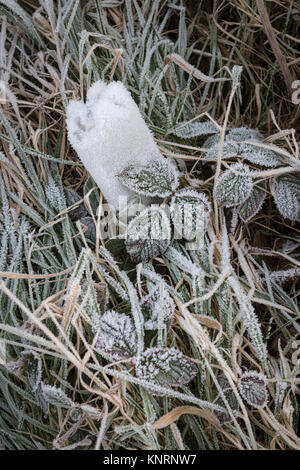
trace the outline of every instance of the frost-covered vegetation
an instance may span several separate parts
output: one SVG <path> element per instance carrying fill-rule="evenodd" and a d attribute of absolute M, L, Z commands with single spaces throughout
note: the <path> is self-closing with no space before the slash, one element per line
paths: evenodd
<path fill-rule="evenodd" d="M 141 450 L 300 449 L 299 424 L 299 307 L 298 302 L 300 193 L 297 106 L 292 104 L 272 51 L 265 48 L 265 35 L 258 11 L 245 1 L 221 2 L 110 0 L 83 2 L 76 0 L 4 1 L 0 1 L 1 152 L 0 156 L 0 444 L 9 449 L 137 449 Z M 295 75 L 299 71 L 294 22 L 296 4 L 278 1 L 272 14 Z M 135 206 L 135 214 L 116 213 L 118 196 L 130 195 L 129 209 Z M 245 26 L 255 14 L 256 33 Z M 114 231 L 116 216 L 122 222 L 118 234 Z M 253 37 L 263 48 L 252 48 Z M 107 208 L 104 197 L 115 206 Z M 156 207 L 150 210 L 151 197 Z"/>

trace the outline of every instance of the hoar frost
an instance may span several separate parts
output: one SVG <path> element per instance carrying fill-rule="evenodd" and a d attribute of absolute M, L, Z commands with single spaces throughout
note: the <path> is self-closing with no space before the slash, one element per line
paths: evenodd
<path fill-rule="evenodd" d="M 102 81 L 98 81 L 88 90 L 86 104 L 82 101 L 70 101 L 67 110 L 67 118 L 68 138 L 84 165 L 100 188 L 108 202 L 117 208 L 120 196 L 132 196 L 132 191 L 124 186 L 116 176 L 131 165 L 146 165 L 153 161 L 160 161 L 163 165 L 165 161 L 158 148 L 151 133 L 141 115 L 137 106 L 126 87 L 120 82 L 114 82 L 107 84 Z"/>
<path fill-rule="evenodd" d="M 121 314 L 112 310 L 106 312 L 101 318 L 99 325 L 99 332 L 96 344 L 96 350 L 105 357 L 110 359 L 111 358 L 117 360 L 130 358 L 135 355 L 136 351 L 137 337 L 133 321 L 127 314 Z"/>

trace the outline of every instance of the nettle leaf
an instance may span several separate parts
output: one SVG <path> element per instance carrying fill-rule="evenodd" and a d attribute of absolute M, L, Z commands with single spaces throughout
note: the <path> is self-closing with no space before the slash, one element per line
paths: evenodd
<path fill-rule="evenodd" d="M 183 123 L 177 126 L 171 133 L 181 138 L 192 138 L 203 135 L 214 134 L 219 133 L 219 129 L 211 120 L 206 122 L 199 122 Z"/>
<path fill-rule="evenodd" d="M 147 330 L 153 330 L 157 329 L 161 327 L 159 323 L 162 322 L 162 326 L 163 326 L 167 323 L 171 324 L 174 318 L 175 305 L 174 301 L 166 289 L 161 285 L 156 285 L 148 295 L 142 298 L 141 303 L 141 308 L 145 319 L 144 328 Z"/>
<path fill-rule="evenodd" d="M 129 223 L 125 234 L 126 244 L 126 248 L 133 261 L 137 263 L 143 261 L 147 261 L 158 256 L 166 250 L 170 243 L 171 237 L 171 229 L 169 219 L 163 208 L 156 206 L 152 206 L 146 209 Z"/>
<path fill-rule="evenodd" d="M 145 350 L 141 356 L 136 366 L 136 373 L 138 377 L 143 379 L 147 382 L 150 381 L 158 385 L 168 388 L 185 384 L 192 380 L 197 373 L 197 366 L 179 350 L 175 348 L 153 347 Z M 158 392 L 152 390 L 153 395 L 163 395 Z M 151 391 L 151 385 L 148 390 Z"/>
<path fill-rule="evenodd" d="M 220 139 L 220 135 L 219 133 L 215 135 L 212 135 L 206 139 L 203 145 L 203 146 L 205 149 L 209 149 L 216 145 L 217 144 L 219 144 Z"/>
<path fill-rule="evenodd" d="M 228 159 L 240 155 L 247 160 L 257 165 L 268 167 L 275 167 L 281 165 L 282 161 L 281 157 L 276 152 L 269 148 L 263 148 L 254 144 L 257 143 L 261 143 L 265 137 L 256 129 L 251 129 L 244 127 L 236 128 L 230 130 L 226 136 L 223 144 L 222 159 Z M 216 161 L 217 159 L 219 148 L 220 136 L 219 134 L 214 136 L 209 137 L 204 144 L 204 148 L 209 149 L 204 155 L 204 160 L 209 160 Z"/>
<path fill-rule="evenodd" d="M 228 159 L 236 157 L 239 152 L 239 145 L 234 142 L 226 141 L 223 143 L 222 152 L 222 159 Z M 204 155 L 204 160 L 208 160 L 217 161 L 218 157 L 219 149 L 219 142 L 218 142 L 213 145 L 210 148 Z"/>
<path fill-rule="evenodd" d="M 300 221 L 300 179 L 295 176 L 291 175 L 285 175 L 279 177 L 275 179 L 273 190 L 273 194 L 275 202 L 279 211 L 283 217 L 292 220 L 296 221 Z"/>
<path fill-rule="evenodd" d="M 75 406 L 75 403 L 66 395 L 64 391 L 59 388 L 57 388 L 54 386 L 48 385 L 43 383 L 42 386 L 42 390 L 45 400 L 51 405 L 55 406 L 59 408 L 71 408 Z"/>
<path fill-rule="evenodd" d="M 248 199 L 240 206 L 239 211 L 239 217 L 245 222 L 249 222 L 260 210 L 266 197 L 266 192 L 262 189 L 259 187 L 255 186 L 252 193 L 250 198 Z"/>
<path fill-rule="evenodd" d="M 231 165 L 230 169 L 225 171 L 218 180 L 214 191 L 214 195 L 220 206 L 230 207 L 239 205 L 247 200 L 251 196 L 253 189 L 253 183 L 250 174 L 249 166 L 239 163 Z"/>
<path fill-rule="evenodd" d="M 206 195 L 198 192 L 194 189 L 188 188 L 184 188 L 174 195 L 170 203 L 170 209 L 175 231 L 175 239 L 182 238 L 182 237 L 187 240 L 192 240 L 197 236 L 199 239 L 204 236 L 211 209 L 210 203 Z"/>
<path fill-rule="evenodd" d="M 163 159 L 165 160 L 156 160 L 151 162 L 147 165 L 141 166 L 133 165 L 128 167 L 119 174 L 118 177 L 121 183 L 131 190 L 141 195 L 153 197 L 157 196 L 163 198 L 172 194 L 179 184 L 178 180 L 179 174 L 174 164 L 172 164 L 169 160 Z"/>
<path fill-rule="evenodd" d="M 263 136 L 257 129 L 250 129 L 246 127 L 241 127 L 239 128 L 235 128 L 230 130 L 227 135 L 227 139 L 231 141 L 240 142 L 252 140 L 257 141 L 262 141 L 264 137 Z"/>
<path fill-rule="evenodd" d="M 228 388 L 223 390 L 223 393 L 232 411 L 237 411 L 240 409 L 238 401 L 232 389 Z M 229 413 L 224 411 L 224 412 L 216 410 L 213 412 L 221 424 L 232 421 L 232 419 Z M 225 403 L 221 395 L 217 395 L 219 396 L 214 400 L 214 404 L 221 406 L 225 408 Z"/>
<path fill-rule="evenodd" d="M 254 164 L 266 167 L 276 167 L 281 165 L 282 161 L 281 157 L 275 152 L 270 149 L 263 148 L 253 145 L 244 143 L 246 144 L 240 144 L 239 148 L 239 152 L 242 157 Z"/>
<path fill-rule="evenodd" d="M 244 400 L 250 405 L 256 408 L 262 408 L 266 406 L 268 402 L 267 379 L 265 375 L 256 371 L 248 371 L 243 374 L 240 380 L 238 387 L 241 395 Z"/>
<path fill-rule="evenodd" d="M 118 360 L 131 358 L 136 354 L 137 336 L 134 324 L 131 318 L 127 315 L 118 313 L 112 310 L 105 313 L 101 318 L 99 324 L 99 334 L 96 342 L 95 349 L 106 358 Z"/>

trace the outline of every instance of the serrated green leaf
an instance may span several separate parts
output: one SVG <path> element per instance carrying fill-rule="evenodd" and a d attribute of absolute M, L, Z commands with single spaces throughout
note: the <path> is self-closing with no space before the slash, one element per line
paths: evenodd
<path fill-rule="evenodd" d="M 173 197 L 170 204 L 171 216 L 173 221 L 175 232 L 175 238 L 183 238 L 187 240 L 193 240 L 197 235 L 198 239 L 204 236 L 205 230 L 209 219 L 210 209 L 210 204 L 206 194 L 197 192 L 195 189 L 185 188 L 176 193 Z"/>
<path fill-rule="evenodd" d="M 128 315 L 119 313 L 112 310 L 105 313 L 100 319 L 99 324 L 98 338 L 95 347 L 104 357 L 118 360 L 132 357 L 136 354 L 137 336 L 133 321 Z"/>
<path fill-rule="evenodd" d="M 291 220 L 300 221 L 300 179 L 295 176 L 291 175 L 285 175 L 277 178 L 274 183 L 273 196 L 278 209 L 282 216 Z"/>
<path fill-rule="evenodd" d="M 252 180 L 248 166 L 243 164 L 237 163 L 238 164 L 232 165 L 230 169 L 225 171 L 218 180 L 214 192 L 214 196 L 221 207 L 222 206 L 229 207 L 238 205 L 244 202 L 251 196 L 253 189 L 253 185 Z"/>
<path fill-rule="evenodd" d="M 130 189 L 138 194 L 150 197 L 160 197 L 162 198 L 171 195 L 178 186 L 178 172 L 175 166 L 167 160 L 156 160 L 144 166 L 129 166 L 118 175 L 120 182 Z"/>
<path fill-rule="evenodd" d="M 158 385 L 169 388 L 182 385 L 187 383 L 194 378 L 197 373 L 197 366 L 179 350 L 175 348 L 154 347 L 146 349 L 139 359 L 139 361 L 136 366 L 136 370 L 137 376 L 147 381 L 151 381 Z M 159 393 L 152 391 L 153 395 L 159 395 Z"/>
<path fill-rule="evenodd" d="M 211 121 L 205 122 L 199 122 L 183 123 L 173 130 L 171 133 L 181 138 L 193 138 L 198 136 L 211 134 L 215 134 L 219 132 L 219 128 Z"/>
<path fill-rule="evenodd" d="M 256 186 L 255 186 L 252 193 L 250 198 L 245 201 L 240 207 L 239 212 L 239 217 L 245 222 L 249 222 L 260 210 L 266 197 L 266 192 L 262 189 Z"/>
<path fill-rule="evenodd" d="M 147 261 L 157 256 L 165 251 L 170 244 L 171 236 L 171 231 L 169 219 L 164 211 L 161 207 L 153 206 L 151 208 L 147 208 L 130 222 L 127 228 L 125 236 L 126 242 L 126 248 L 131 257 L 134 262 Z"/>
<path fill-rule="evenodd" d="M 266 406 L 268 401 L 267 381 L 266 377 L 262 374 L 258 372 L 254 371 L 245 371 L 239 383 L 238 387 L 241 395 L 244 400 L 250 405 L 256 408 L 262 408 Z"/>

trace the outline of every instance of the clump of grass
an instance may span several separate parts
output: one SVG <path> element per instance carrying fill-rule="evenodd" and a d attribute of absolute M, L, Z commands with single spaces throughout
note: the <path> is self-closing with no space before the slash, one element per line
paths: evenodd
<path fill-rule="evenodd" d="M 297 111 L 284 90 L 281 64 L 275 63 L 258 10 L 251 1 L 220 2 L 114 1 L 92 2 L 54 1 L 1 2 L 0 69 L 2 83 L 0 177 L 1 202 L 0 237 L 1 366 L 0 371 L 0 440 L 7 449 L 263 449 L 299 449 L 299 363 L 293 359 L 294 341 L 299 333 L 298 283 L 299 265 L 299 230 L 297 224 L 282 217 L 271 196 L 273 179 L 288 172 L 297 177 L 299 152 L 296 136 L 290 121 Z M 84 99 L 89 86 L 98 79 L 122 81 L 133 95 L 164 156 L 175 160 L 182 173 L 182 186 L 195 188 L 207 194 L 213 206 L 202 249 L 190 252 L 177 240 L 160 256 L 137 265 L 130 260 L 123 243 L 103 240 L 100 229 L 102 196 L 68 144 L 64 115 L 69 98 Z M 223 160 L 222 143 L 215 161 L 206 161 L 205 136 L 191 134 L 191 123 L 205 120 L 217 123 L 224 146 L 227 129 L 245 126 L 258 129 L 269 137 L 261 143 L 267 147 L 274 142 L 282 163 L 279 168 L 263 169 L 249 163 L 266 196 L 262 209 L 246 224 L 231 208 L 221 208 L 214 196 L 220 175 L 231 168 L 231 160 Z M 146 381 L 136 365 L 136 357 L 97 349 L 99 321 L 108 309 L 127 316 L 134 326 L 137 349 L 129 351 L 141 358 L 146 348 L 157 354 L 157 348 L 176 348 L 190 378 L 178 388 L 170 379 Z M 297 6 L 292 2 L 276 2 L 270 20 L 278 32 L 278 40 L 293 75 L 299 75 L 295 18 Z M 172 321 L 165 327 L 145 331 L 143 303 L 156 287 L 159 298 L 174 306 Z M 249 394 L 245 381 L 250 369 L 258 372 L 251 403 L 268 394 L 267 407 L 254 407 L 241 397 Z M 240 80 L 231 74 L 236 64 L 245 67 Z"/>

